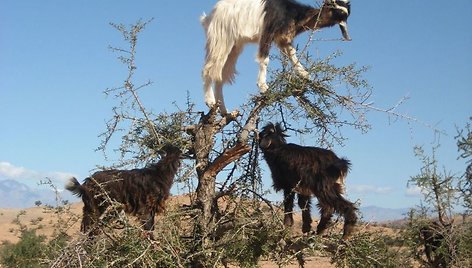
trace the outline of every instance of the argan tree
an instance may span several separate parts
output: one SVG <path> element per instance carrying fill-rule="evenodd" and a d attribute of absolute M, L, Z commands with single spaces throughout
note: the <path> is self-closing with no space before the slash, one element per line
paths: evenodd
<path fill-rule="evenodd" d="M 253 96 L 240 106 L 238 110 L 226 116 L 220 116 L 215 107 L 204 111 L 196 111 L 190 98 L 183 104 L 176 104 L 176 111 L 171 113 L 154 113 L 145 107 L 139 96 L 139 91 L 151 88 L 152 82 L 147 82 L 137 85 L 135 78 L 138 35 L 149 22 L 139 22 L 129 27 L 118 24 L 112 24 L 122 35 L 126 43 L 126 48 L 111 48 L 128 70 L 128 75 L 121 86 L 105 90 L 107 94 L 115 96 L 119 102 L 112 110 L 114 115 L 107 123 L 107 129 L 103 134 L 100 148 L 106 153 L 116 136 L 121 140 L 118 150 L 123 158 L 119 165 L 141 165 L 156 157 L 159 149 L 168 142 L 180 147 L 186 156 L 185 165 L 180 172 L 179 181 L 189 185 L 191 204 L 177 209 L 177 213 L 161 220 L 165 228 L 155 228 L 163 231 L 154 235 L 156 240 L 167 244 L 154 250 L 150 241 L 149 247 L 137 242 L 145 251 L 135 257 L 130 257 L 132 264 L 146 266 L 158 255 L 160 264 L 181 267 L 189 265 L 207 267 L 222 263 L 235 262 L 242 266 L 254 266 L 261 256 L 270 256 L 281 264 L 291 251 L 303 265 L 302 250 L 305 246 L 299 247 L 299 242 L 288 239 L 280 217 L 281 210 L 264 198 L 259 165 L 259 152 L 256 138 L 259 122 L 280 121 L 287 130 L 297 134 L 317 134 L 317 143 L 326 146 L 345 143 L 346 139 L 340 131 L 347 127 L 367 131 L 370 127 L 367 118 L 368 111 L 387 111 L 393 116 L 400 116 L 393 108 L 381 110 L 370 104 L 371 88 L 362 77 L 367 68 L 354 65 L 338 66 L 332 62 L 341 54 L 336 53 L 324 59 L 313 59 L 303 50 L 301 57 L 311 79 L 300 78 L 289 66 L 285 57 L 276 57 L 280 66 L 272 71 L 267 93 Z"/>
<path fill-rule="evenodd" d="M 467 167 L 464 175 L 459 175 L 446 171 L 446 168 L 440 168 L 437 158 L 437 152 L 439 145 L 433 147 L 431 155 L 428 155 L 422 147 L 415 147 L 415 155 L 423 162 L 419 174 L 410 178 L 408 186 L 414 186 L 420 189 L 422 196 L 422 204 L 416 209 L 411 210 L 409 214 L 409 225 L 407 231 L 408 242 L 415 258 L 422 264 L 428 267 L 466 267 L 471 265 L 472 249 L 472 231 L 470 222 L 466 222 L 466 217 L 461 219 L 456 216 L 455 207 L 462 209 L 460 205 L 464 205 L 465 215 L 470 212 L 470 158 L 470 133 L 468 124 L 466 128 L 467 134 L 463 135 L 464 131 L 459 131 L 459 135 L 456 137 L 459 150 L 461 153 L 460 157 L 467 160 Z"/>
<path fill-rule="evenodd" d="M 466 125 L 463 130 L 458 130 L 458 135 L 456 136 L 458 149 L 460 154 L 460 158 L 464 159 L 466 162 L 466 168 L 458 187 L 461 193 L 463 200 L 463 204 L 467 209 L 466 213 L 470 214 L 472 211 L 472 117 L 470 117 L 469 121 Z"/>

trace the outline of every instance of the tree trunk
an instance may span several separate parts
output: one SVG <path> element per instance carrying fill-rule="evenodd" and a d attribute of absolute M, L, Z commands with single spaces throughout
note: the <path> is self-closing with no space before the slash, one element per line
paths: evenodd
<path fill-rule="evenodd" d="M 214 224 L 212 217 L 211 207 L 212 201 L 215 195 L 215 185 L 216 175 L 210 174 L 207 172 L 210 161 L 209 157 L 215 143 L 214 138 L 215 134 L 220 130 L 216 123 L 216 109 L 211 109 L 207 114 L 203 114 L 196 128 L 194 134 L 195 140 L 194 147 L 196 158 L 196 170 L 198 178 L 198 185 L 196 191 L 196 207 L 200 210 L 200 214 L 196 223 L 196 232 L 197 238 L 200 242 L 200 251 L 206 248 L 208 244 L 208 236 Z"/>
<path fill-rule="evenodd" d="M 212 161 L 209 158 L 215 144 L 215 135 L 221 131 L 226 125 L 235 120 L 237 115 L 227 115 L 217 120 L 216 114 L 217 114 L 216 108 L 212 108 L 208 113 L 202 115 L 198 124 L 188 129 L 194 138 L 194 149 L 196 160 L 196 171 L 198 178 L 195 206 L 199 211 L 199 215 L 196 221 L 195 232 L 195 237 L 197 241 L 194 250 L 196 257 L 194 261 L 194 266 L 199 267 L 204 267 L 206 262 L 211 256 L 211 251 L 206 250 L 211 249 L 213 230 L 215 230 L 215 216 L 218 209 L 217 204 L 215 188 L 216 177 L 220 171 L 224 169 L 230 163 L 237 160 L 250 151 L 250 146 L 248 145 L 249 133 L 255 129 L 255 123 L 259 112 L 263 105 L 262 100 L 260 99 L 254 103 L 254 106 L 234 146 L 226 149 Z"/>

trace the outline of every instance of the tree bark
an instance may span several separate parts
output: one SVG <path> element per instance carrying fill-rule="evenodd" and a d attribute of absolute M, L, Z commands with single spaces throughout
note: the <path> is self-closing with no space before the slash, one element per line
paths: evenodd
<path fill-rule="evenodd" d="M 198 178 L 198 185 L 196 191 L 196 207 L 200 209 L 200 214 L 196 224 L 196 233 L 202 249 L 206 248 L 209 231 L 213 226 L 211 208 L 212 201 L 215 195 L 215 185 L 216 175 L 209 174 L 207 171 L 210 161 L 209 157 L 215 143 L 214 138 L 215 135 L 219 129 L 216 123 L 216 109 L 211 109 L 208 113 L 203 115 L 195 129 L 194 135 L 195 139 L 194 145 L 194 149 L 196 157 L 196 170 Z"/>
<path fill-rule="evenodd" d="M 258 113 L 263 106 L 263 99 L 260 98 L 255 101 L 254 106 L 249 115 L 246 122 L 239 135 L 236 143 L 233 147 L 226 149 L 212 161 L 209 158 L 215 144 L 215 135 L 221 131 L 224 127 L 236 119 L 236 115 L 228 115 L 217 120 L 217 113 L 216 108 L 212 108 L 207 114 L 202 114 L 198 124 L 188 129 L 194 138 L 194 149 L 196 161 L 196 171 L 198 178 L 198 183 L 196 191 L 196 196 L 195 207 L 200 210 L 195 229 L 195 234 L 197 242 L 194 252 L 197 256 L 194 262 L 194 266 L 201 267 L 205 266 L 205 261 L 212 255 L 205 250 L 210 249 L 213 232 L 215 229 L 215 216 L 218 209 L 216 199 L 217 199 L 215 187 L 217 174 L 231 163 L 237 160 L 250 151 L 250 146 L 248 145 L 249 133 L 255 130 Z"/>

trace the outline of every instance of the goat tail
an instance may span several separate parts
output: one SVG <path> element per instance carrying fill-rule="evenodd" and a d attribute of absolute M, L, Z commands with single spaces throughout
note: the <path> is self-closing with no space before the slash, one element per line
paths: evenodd
<path fill-rule="evenodd" d="M 346 177 L 351 165 L 351 163 L 348 159 L 342 158 L 338 159 L 334 162 L 328 168 L 328 172 L 330 176 L 331 177 L 336 179 L 336 184 L 338 184 L 340 193 L 343 194 L 345 193 L 345 177 Z"/>
<path fill-rule="evenodd" d="M 65 186 L 65 189 L 70 191 L 75 195 L 79 197 L 82 197 L 84 193 L 84 190 L 82 186 L 77 180 L 75 177 L 72 177 L 69 181 Z"/>
<path fill-rule="evenodd" d="M 347 159 L 346 158 L 342 158 L 340 159 L 339 159 L 333 163 L 333 167 L 335 167 L 338 171 L 339 169 L 339 173 L 338 177 L 345 177 L 347 174 L 351 166 L 351 162 Z"/>

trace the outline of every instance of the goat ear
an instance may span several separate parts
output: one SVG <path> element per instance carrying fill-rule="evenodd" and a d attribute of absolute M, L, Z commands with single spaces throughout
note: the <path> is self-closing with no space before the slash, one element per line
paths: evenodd
<path fill-rule="evenodd" d="M 274 128 L 275 133 L 277 133 L 279 135 L 286 137 L 287 137 L 289 136 L 284 133 L 285 132 L 281 125 L 281 123 L 277 123 Z"/>
<path fill-rule="evenodd" d="M 282 128 L 280 121 L 279 124 L 278 122 L 275 126 L 275 129 L 279 131 L 283 131 Z"/>
<path fill-rule="evenodd" d="M 276 129 L 275 128 L 274 124 L 270 122 L 261 130 L 263 131 L 261 132 L 274 133 Z"/>

